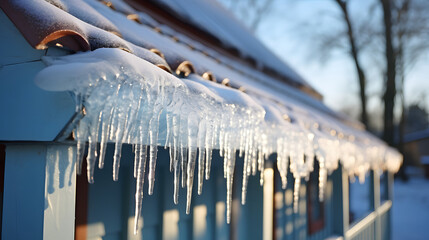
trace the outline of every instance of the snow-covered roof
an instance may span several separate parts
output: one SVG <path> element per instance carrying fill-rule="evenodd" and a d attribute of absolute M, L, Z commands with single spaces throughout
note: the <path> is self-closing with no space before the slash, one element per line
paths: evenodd
<path fill-rule="evenodd" d="M 320 185 L 322 193 L 327 174 L 338 167 L 339 160 L 349 174 L 363 176 L 369 169 L 397 171 L 401 162 L 401 155 L 362 129 L 362 125 L 335 113 L 319 101 L 293 86 L 277 80 L 272 76 L 210 48 L 203 43 L 184 35 L 170 26 L 159 23 L 146 13 L 137 11 L 120 0 L 110 2 L 90 0 L 26 0 L 19 1 L 3 0 L 0 6 L 32 46 L 40 50 L 53 45 L 80 52 L 61 57 L 43 57 L 47 67 L 36 76 L 36 84 L 47 91 L 69 91 L 74 93 L 82 118 L 71 122 L 76 133 L 78 166 L 79 172 L 86 141 L 88 145 L 88 181 L 93 182 L 93 173 L 97 156 L 100 168 L 104 164 L 103 160 L 107 142 L 115 142 L 114 167 L 114 180 L 117 180 L 122 143 L 135 145 L 135 176 L 137 180 L 136 192 L 142 196 L 146 157 L 149 150 L 149 195 L 153 189 L 158 145 L 162 145 L 170 148 L 170 165 L 178 182 L 180 164 L 188 186 L 187 196 L 189 208 L 198 148 L 198 189 L 202 187 L 204 168 L 207 179 L 210 173 L 211 149 L 219 149 L 224 160 L 225 172 L 227 178 L 228 214 L 231 206 L 232 181 L 237 151 L 244 157 L 243 197 L 246 194 L 246 178 L 260 170 L 263 177 L 264 161 L 270 154 L 277 153 L 277 163 L 284 187 L 288 170 L 294 175 L 298 192 L 300 181 L 313 171 L 313 162 L 315 155 L 319 162 L 322 176 Z M 248 46 L 237 44 L 243 48 L 243 55 L 260 51 L 261 61 L 281 68 L 278 58 L 268 52 L 252 37 Z M 203 10 L 208 12 L 207 25 L 216 25 L 217 18 L 225 13 L 207 1 L 200 9 L 191 7 L 185 11 L 190 15 Z M 222 36 L 233 44 L 240 39 L 229 31 L 244 31 L 234 22 L 235 27 L 226 28 Z M 283 73 L 305 85 L 289 68 L 284 65 Z M 228 25 L 228 21 L 219 20 L 220 27 L 209 27 L 209 31 L 221 31 L 223 25 Z M 136 197 L 136 209 L 141 208 L 141 198 Z M 136 220 L 141 212 L 136 210 Z M 98 152 L 97 143 L 102 146 Z M 179 7 L 171 2 L 171 7 Z"/>
<path fill-rule="evenodd" d="M 294 81 L 304 85 L 308 85 L 302 77 L 300 76 L 283 61 L 281 60 L 257 39 L 252 32 L 251 32 L 217 1 L 205 0 L 183 0 L 179 1 L 171 0 L 161 0 L 161 2 L 170 8 L 184 20 L 192 23 L 205 30 L 214 36 L 220 39 L 223 44 L 227 47 L 231 47 L 237 49 L 242 57 L 249 57 L 255 60 L 259 66 L 263 66 L 271 68 Z"/>

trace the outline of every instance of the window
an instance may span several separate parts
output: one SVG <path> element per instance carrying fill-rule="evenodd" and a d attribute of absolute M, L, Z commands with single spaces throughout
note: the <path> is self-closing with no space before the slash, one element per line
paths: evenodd
<path fill-rule="evenodd" d="M 307 208 L 308 230 L 308 234 L 312 234 L 317 232 L 324 228 L 325 222 L 325 217 L 324 202 L 319 200 L 319 184 L 318 186 L 319 178 L 319 166 L 318 161 L 314 161 L 314 171 L 310 175 L 309 180 L 307 184 Z"/>

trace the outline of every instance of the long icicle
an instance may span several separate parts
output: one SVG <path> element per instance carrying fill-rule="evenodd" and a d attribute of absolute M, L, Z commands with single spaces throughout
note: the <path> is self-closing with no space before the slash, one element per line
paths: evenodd
<path fill-rule="evenodd" d="M 137 176 L 136 190 L 135 197 L 135 209 L 134 230 L 134 234 L 137 234 L 138 230 L 138 224 L 141 214 L 142 205 L 143 193 L 144 178 L 146 165 L 147 153 L 147 146 L 141 145 L 140 147 L 141 151 L 140 151 L 138 167 Z"/>
<path fill-rule="evenodd" d="M 205 121 L 200 121 L 199 125 L 198 138 L 198 148 L 199 146 L 198 153 L 198 195 L 202 194 L 203 183 L 204 177 L 205 151 L 205 144 L 206 126 Z"/>
<path fill-rule="evenodd" d="M 188 141 L 189 147 L 188 154 L 187 177 L 187 197 L 186 210 L 186 214 L 189 214 L 191 206 L 192 194 L 194 175 L 196 161 L 197 155 L 197 150 L 198 140 L 197 140 L 199 129 L 195 127 L 193 127 L 198 125 L 198 121 L 197 117 L 192 114 L 188 117 Z"/>
<path fill-rule="evenodd" d="M 293 207 L 295 213 L 299 212 L 298 211 L 299 202 L 299 196 L 300 188 L 301 178 L 299 177 L 295 177 L 294 185 L 293 200 L 294 198 Z"/>

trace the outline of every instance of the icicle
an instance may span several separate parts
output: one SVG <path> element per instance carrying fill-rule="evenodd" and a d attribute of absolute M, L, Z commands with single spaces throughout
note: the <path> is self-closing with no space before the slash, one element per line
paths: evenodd
<path fill-rule="evenodd" d="M 282 189 L 286 189 L 287 185 L 287 173 L 288 169 L 289 157 L 287 156 L 282 160 L 283 170 L 283 174 L 282 185 Z"/>
<path fill-rule="evenodd" d="M 182 179 L 181 183 L 181 187 L 184 188 L 186 187 L 187 172 L 188 158 L 188 149 L 184 147 L 181 148 L 180 156 Z"/>
<path fill-rule="evenodd" d="M 319 200 L 321 203 L 324 199 L 324 195 L 326 184 L 327 176 L 327 172 L 325 168 L 321 166 L 319 170 Z"/>
<path fill-rule="evenodd" d="M 173 118 L 173 117 L 170 112 L 169 114 L 167 111 L 166 116 L 166 120 L 167 128 L 166 139 L 164 149 L 165 149 L 169 148 L 169 152 L 170 160 L 169 168 L 170 172 L 173 172 L 174 168 L 174 151 L 172 147 L 172 139 L 171 141 L 172 135 L 172 128 L 173 122 L 172 124 Z"/>
<path fill-rule="evenodd" d="M 180 134 L 181 160 L 182 182 L 181 186 L 183 188 L 186 186 L 187 176 L 188 153 L 188 147 L 187 149 L 188 141 L 187 143 L 188 138 L 183 136 L 188 136 L 188 121 L 187 117 L 184 116 L 180 118 Z"/>
<path fill-rule="evenodd" d="M 248 177 L 247 168 L 248 162 L 245 158 L 243 165 L 242 186 L 241 203 L 243 205 L 245 205 L 246 201 L 247 188 L 248 182 Z"/>
<path fill-rule="evenodd" d="M 101 170 L 104 166 L 104 162 L 107 144 L 107 142 L 109 138 L 109 133 L 112 125 L 111 124 L 111 123 L 113 119 L 113 115 L 115 110 L 116 109 L 112 107 L 109 112 L 109 114 L 103 116 L 102 130 L 101 133 L 100 149 L 99 164 L 98 166 Z"/>
<path fill-rule="evenodd" d="M 300 177 L 295 177 L 294 185 L 293 200 L 294 198 L 293 208 L 295 213 L 297 213 L 298 212 L 299 200 L 300 185 L 301 179 Z"/>
<path fill-rule="evenodd" d="M 243 157 L 244 152 L 245 148 L 246 138 L 246 129 L 242 129 L 239 133 L 240 136 L 239 140 L 240 138 L 239 149 L 239 156 L 240 158 Z M 242 120 L 240 118 L 240 126 Z"/>
<path fill-rule="evenodd" d="M 134 233 L 135 235 L 138 231 L 138 222 L 140 218 L 141 214 L 142 205 L 143 193 L 144 178 L 146 165 L 147 151 L 147 146 L 140 145 L 140 150 L 141 148 L 139 159 L 137 175 L 136 191 L 135 196 L 135 210 L 134 229 Z"/>
<path fill-rule="evenodd" d="M 212 158 L 212 150 L 211 148 L 207 148 L 205 151 L 206 155 L 205 160 L 206 158 L 206 162 L 205 167 L 206 165 L 205 172 L 205 179 L 208 180 L 210 179 L 211 164 Z"/>
<path fill-rule="evenodd" d="M 206 124 L 204 120 L 200 121 L 199 125 L 198 136 L 198 148 L 199 146 L 198 152 L 199 156 L 198 157 L 198 195 L 201 195 L 202 193 L 203 184 L 204 176 L 205 153 L 205 148 Z"/>
<path fill-rule="evenodd" d="M 113 179 L 114 181 L 118 181 L 119 172 L 121 155 L 122 153 L 122 148 L 123 138 L 126 126 L 126 118 L 129 118 L 128 114 L 124 117 L 122 117 L 120 112 L 118 112 L 117 119 L 117 126 L 115 136 L 115 146 L 113 160 Z"/>
<path fill-rule="evenodd" d="M 93 176 L 95 165 L 96 160 L 97 156 L 98 158 L 97 149 L 99 138 L 99 133 L 100 127 L 102 120 L 103 111 L 100 111 L 100 112 L 97 118 L 95 118 L 91 124 L 90 134 L 92 135 L 91 139 L 87 139 L 92 143 L 89 143 L 88 151 L 87 166 L 90 166 L 90 169 L 88 169 L 88 175 L 87 173 L 88 178 L 88 182 L 93 183 L 94 181 Z"/>
<path fill-rule="evenodd" d="M 186 210 L 186 214 L 189 214 L 191 205 L 192 195 L 193 181 L 194 177 L 195 163 L 197 155 L 197 148 L 195 147 L 190 147 L 188 152 L 189 156 L 189 161 L 187 167 L 187 197 Z"/>
<path fill-rule="evenodd" d="M 198 126 L 198 120 L 196 116 L 192 114 L 188 117 L 188 135 L 187 133 L 188 138 L 188 142 L 189 148 L 188 153 L 187 176 L 187 197 L 186 210 L 186 214 L 190 213 L 191 202 L 192 198 L 192 193 L 194 174 L 195 167 L 197 155 L 197 147 L 198 141 L 197 136 L 198 138 L 199 129 L 194 126 Z"/>
<path fill-rule="evenodd" d="M 171 113 L 166 112 L 166 132 L 167 130 L 166 136 L 166 140 L 164 145 L 164 149 L 167 149 L 167 147 L 170 147 L 171 139 L 172 120 L 173 117 L 172 117 Z M 170 167 L 170 171 L 171 173 L 171 169 Z"/>
<path fill-rule="evenodd" d="M 176 161 L 179 161 L 179 135 L 180 127 L 178 117 L 175 115 L 173 115 L 172 118 L 172 134 L 173 132 L 172 141 L 172 147 L 170 147 L 170 159 L 172 156 L 173 160 L 173 163 L 176 164 Z M 174 171 L 176 171 L 176 168 L 174 164 Z"/>
<path fill-rule="evenodd" d="M 96 149 L 97 143 L 93 136 L 89 136 L 88 147 L 87 166 L 87 175 L 88 183 L 94 183 L 94 171 L 97 154 L 96 153 Z"/>
<path fill-rule="evenodd" d="M 115 147 L 113 159 L 113 179 L 114 181 L 118 181 L 119 171 L 120 163 L 122 148 L 122 143 L 119 142 L 115 143 Z"/>
<path fill-rule="evenodd" d="M 140 144 L 135 144 L 134 146 L 133 144 L 134 150 L 134 166 L 133 177 L 136 178 L 137 178 L 138 166 L 139 159 L 140 153 Z"/>
<path fill-rule="evenodd" d="M 173 195 L 174 204 L 178 204 L 179 193 L 180 183 L 180 163 L 178 158 L 175 158 L 174 161 L 174 197 Z"/>
<path fill-rule="evenodd" d="M 82 140 L 78 140 L 77 143 L 77 151 L 76 156 L 77 162 L 76 160 L 77 168 L 77 174 L 80 175 L 82 170 L 81 171 L 83 158 L 84 156 L 85 146 L 85 142 L 82 142 Z"/>
<path fill-rule="evenodd" d="M 227 163 L 227 223 L 229 224 L 231 220 L 231 210 L 232 198 L 233 184 L 233 180 L 235 165 L 235 150 L 233 149 L 227 149 L 227 155 L 226 153 Z"/>
<path fill-rule="evenodd" d="M 224 147 L 225 129 L 225 118 L 226 118 L 224 113 L 223 112 L 222 117 L 220 123 L 219 140 L 219 153 L 221 157 L 224 157 Z"/>
<path fill-rule="evenodd" d="M 169 168 L 170 172 L 173 172 L 174 171 L 174 167 L 175 153 L 175 149 L 172 145 L 171 147 L 170 145 L 169 150 L 170 163 Z"/>
<path fill-rule="evenodd" d="M 264 166 L 263 167 L 264 163 L 264 158 L 262 150 L 259 150 L 258 155 L 258 171 L 262 172 L 261 173 L 260 181 L 260 185 L 263 186 L 263 172 L 262 174 L 263 170 Z"/>
<path fill-rule="evenodd" d="M 215 125 L 210 124 L 209 132 L 208 136 L 208 140 L 206 144 L 207 147 L 206 152 L 206 171 L 205 176 L 206 180 L 209 180 L 210 176 L 211 166 L 213 150 L 215 143 L 216 135 L 217 137 L 218 128 L 217 124 Z"/>
<path fill-rule="evenodd" d="M 224 157 L 223 160 L 224 176 L 225 180 L 227 178 L 228 172 L 228 158 L 226 157 Z"/>
<path fill-rule="evenodd" d="M 264 164 L 262 164 L 260 172 L 260 186 L 262 187 L 264 183 Z"/>
<path fill-rule="evenodd" d="M 149 124 L 149 129 L 150 143 L 149 150 L 150 148 L 149 161 L 149 166 L 148 181 L 149 179 L 148 191 L 149 195 L 152 195 L 153 193 L 154 184 L 155 180 L 155 173 L 157 154 L 157 146 L 158 134 L 159 114 L 161 113 L 157 113 L 155 118 L 152 118 Z"/>
<path fill-rule="evenodd" d="M 203 183 L 204 177 L 204 173 L 205 167 L 204 169 L 205 157 L 205 149 L 203 148 L 201 148 L 197 151 L 199 151 L 198 162 L 198 195 L 201 195 L 202 193 Z"/>
<path fill-rule="evenodd" d="M 257 171 L 257 152 L 254 145 L 252 136 L 249 140 L 250 149 L 251 163 L 252 171 L 252 175 L 255 176 Z"/>

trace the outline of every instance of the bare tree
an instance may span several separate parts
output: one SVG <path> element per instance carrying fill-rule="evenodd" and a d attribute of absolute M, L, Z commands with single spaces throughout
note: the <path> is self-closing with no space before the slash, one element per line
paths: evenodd
<path fill-rule="evenodd" d="M 424 54 L 429 48 L 429 43 L 425 39 L 429 39 L 429 17 L 427 13 L 429 10 L 429 3 L 421 0 L 395 0 L 392 8 L 394 27 L 394 35 L 397 43 L 396 56 L 396 60 L 398 80 L 398 93 L 401 104 L 401 115 L 399 127 L 399 141 L 398 146 L 401 152 L 403 152 L 403 138 L 405 131 L 406 113 L 405 108 L 406 104 L 405 101 L 404 89 L 407 72 L 411 70 L 415 64 Z"/>
<path fill-rule="evenodd" d="M 366 76 L 361 63 L 360 58 L 362 50 L 366 44 L 366 38 L 369 34 L 368 26 L 367 22 L 362 21 L 360 24 L 353 22 L 349 13 L 348 6 L 348 0 L 331 0 L 336 4 L 337 4 L 341 12 L 341 22 L 344 23 L 345 29 L 338 31 L 323 31 L 323 33 L 313 32 L 314 39 L 318 39 L 316 45 L 318 49 L 316 52 L 320 55 L 322 59 L 329 56 L 329 53 L 337 49 L 344 50 L 351 59 L 356 70 L 356 74 L 358 81 L 360 92 L 359 92 L 361 107 L 360 119 L 365 126 L 368 127 L 367 101 L 366 88 Z M 265 16 L 270 11 L 273 0 L 266 0 L 262 1 L 252 0 L 224 0 L 224 2 L 228 2 L 227 6 L 249 25 L 250 28 L 255 31 Z"/>
<path fill-rule="evenodd" d="M 383 138 L 388 144 L 393 145 L 394 143 L 394 108 L 396 93 L 396 56 L 393 44 L 392 23 L 392 0 L 379 0 L 382 6 L 383 12 L 384 33 L 385 43 L 386 72 L 386 77 L 385 92 L 383 97 L 384 103 L 384 127 Z"/>
<path fill-rule="evenodd" d="M 426 14 L 429 9 L 429 2 L 422 0 L 380 0 L 383 10 L 383 15 L 385 34 L 384 34 L 386 45 L 385 53 L 386 63 L 386 90 L 384 96 L 385 109 L 384 122 L 384 132 L 383 137 L 389 144 L 393 144 L 394 133 L 393 112 L 397 92 L 401 102 L 401 111 L 399 139 L 399 148 L 402 150 L 404 130 L 404 125 L 406 118 L 404 88 L 407 73 L 427 50 L 429 49 L 429 45 L 427 40 L 429 36 L 429 16 Z"/>
<path fill-rule="evenodd" d="M 364 17 L 352 18 L 349 8 L 352 0 L 330 0 L 337 6 L 341 14 L 337 20 L 345 26 L 340 30 L 333 28 L 316 28 L 310 25 L 309 34 L 311 39 L 318 39 L 310 43 L 317 48 L 315 52 L 324 60 L 337 50 L 344 51 L 353 62 L 359 86 L 359 93 L 361 109 L 360 119 L 368 128 L 367 97 L 366 90 L 367 86 L 366 71 L 362 63 L 362 58 L 375 55 L 376 59 L 380 58 L 385 66 L 383 71 L 385 90 L 383 94 L 384 112 L 384 130 L 383 137 L 389 144 L 393 144 L 394 138 L 394 115 L 395 101 L 398 92 L 403 108 L 405 107 L 405 101 L 403 90 L 407 73 L 419 59 L 429 48 L 429 14 L 429 2 L 425 0 L 377 0 L 370 8 L 370 14 Z M 267 14 L 271 11 L 274 0 L 259 1 L 255 0 L 220 0 L 229 3 L 230 8 L 254 30 L 264 21 Z M 370 46 L 380 50 L 380 52 L 368 51 Z M 383 24 L 375 24 L 379 21 L 373 19 L 381 17 Z M 301 23 L 299 31 L 303 31 L 307 27 Z M 380 47 L 377 42 L 385 49 L 382 55 Z M 381 8 L 381 16 L 376 10 Z M 403 115 L 401 122 L 405 121 L 405 115 Z"/>
<path fill-rule="evenodd" d="M 343 19 L 346 26 L 347 31 L 346 31 L 348 42 L 349 53 L 354 63 L 356 70 L 358 78 L 360 90 L 361 112 L 361 120 L 364 125 L 368 128 L 367 104 L 366 87 L 366 77 L 362 67 L 359 59 L 360 49 L 357 43 L 356 37 L 352 23 L 347 6 L 348 0 L 334 0 L 337 4 L 341 10 Z"/>

